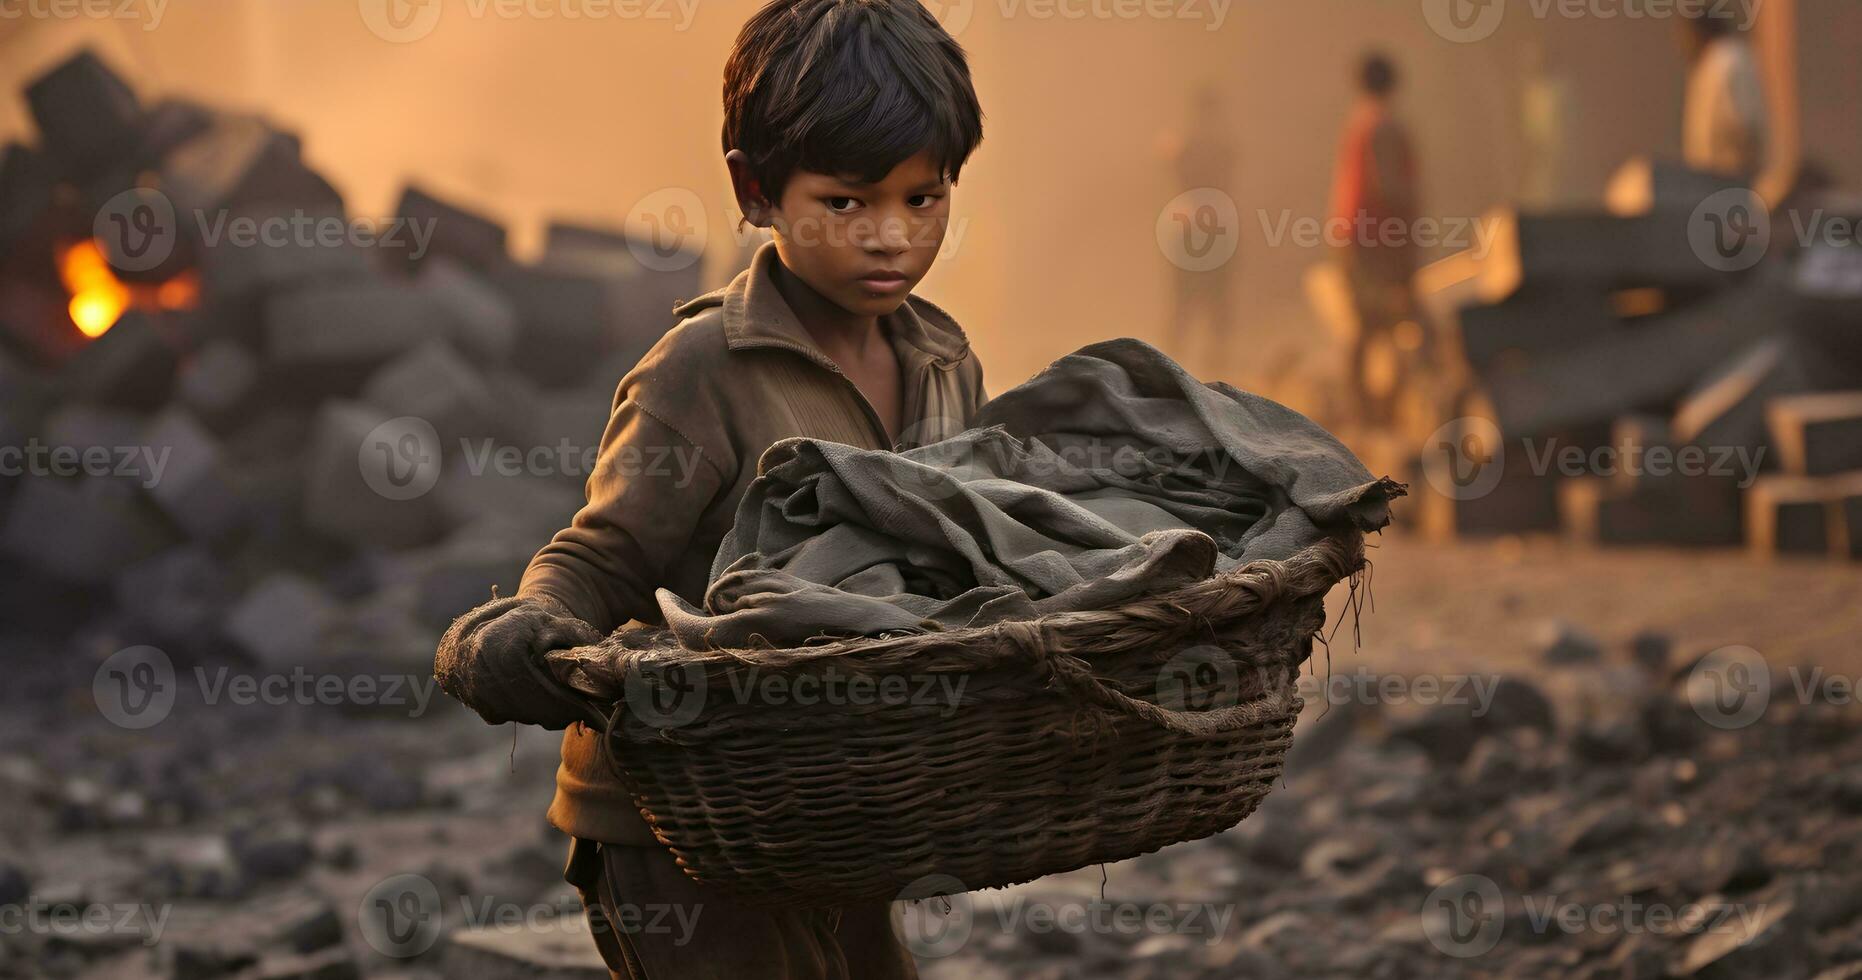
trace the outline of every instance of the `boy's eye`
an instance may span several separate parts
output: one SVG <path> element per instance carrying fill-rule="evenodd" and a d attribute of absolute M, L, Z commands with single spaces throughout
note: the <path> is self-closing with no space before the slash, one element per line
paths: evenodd
<path fill-rule="evenodd" d="M 936 202 L 941 196 L 936 194 L 917 194 L 908 198 L 908 205 L 914 208 L 924 208 L 934 206 Z"/>
<path fill-rule="evenodd" d="M 859 202 L 852 197 L 839 196 L 826 198 L 825 202 L 830 211 L 837 213 L 846 213 L 859 206 Z"/>

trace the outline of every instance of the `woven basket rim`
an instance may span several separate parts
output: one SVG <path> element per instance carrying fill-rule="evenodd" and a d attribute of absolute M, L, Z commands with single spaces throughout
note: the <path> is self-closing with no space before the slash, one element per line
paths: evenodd
<path fill-rule="evenodd" d="M 1325 593 L 1364 566 L 1362 533 L 1353 530 L 1330 535 L 1283 559 L 1259 559 L 1184 586 L 1139 597 L 1104 609 L 1064 611 L 1035 618 L 952 630 L 837 639 L 799 646 L 718 647 L 708 650 L 691 650 L 671 641 L 667 629 L 652 630 L 653 644 L 637 647 L 616 647 L 607 643 L 553 651 L 544 656 L 544 666 L 558 680 L 596 704 L 614 704 L 622 699 L 617 677 L 630 665 L 658 666 L 672 663 L 709 670 L 790 669 L 816 662 L 858 660 L 866 669 L 888 661 L 920 671 L 929 657 L 1010 647 L 1066 657 L 1127 651 L 1195 630 L 1218 632 L 1274 604 Z M 978 669 L 976 660 L 967 656 L 943 668 L 953 671 Z"/>

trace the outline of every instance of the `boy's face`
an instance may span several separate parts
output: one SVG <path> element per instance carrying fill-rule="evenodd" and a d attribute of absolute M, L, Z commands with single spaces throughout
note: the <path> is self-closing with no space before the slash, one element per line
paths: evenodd
<path fill-rule="evenodd" d="M 931 268 L 947 229 L 951 188 L 927 151 L 900 162 L 877 183 L 803 170 L 794 171 L 770 212 L 776 247 L 785 267 L 823 296 L 855 315 L 880 316 L 893 312 Z"/>

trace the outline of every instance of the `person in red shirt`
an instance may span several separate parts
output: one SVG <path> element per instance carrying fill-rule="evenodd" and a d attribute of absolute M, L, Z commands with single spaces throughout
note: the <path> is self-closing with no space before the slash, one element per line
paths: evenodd
<path fill-rule="evenodd" d="M 1417 170 L 1408 131 L 1391 109 L 1398 78 L 1394 65 L 1380 53 L 1365 56 L 1359 70 L 1359 97 L 1349 115 L 1338 148 L 1328 230 L 1348 274 L 1359 322 L 1350 357 L 1350 377 L 1365 422 L 1387 421 L 1391 412 L 1390 397 L 1394 390 L 1394 372 L 1380 370 L 1373 359 L 1394 349 L 1389 340 L 1395 325 L 1413 316 L 1411 280 L 1418 264 L 1413 232 L 1417 206 Z"/>

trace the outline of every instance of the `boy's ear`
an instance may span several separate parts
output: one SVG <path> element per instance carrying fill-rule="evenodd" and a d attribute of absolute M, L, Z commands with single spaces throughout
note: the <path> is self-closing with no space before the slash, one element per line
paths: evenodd
<path fill-rule="evenodd" d="M 763 192 L 757 177 L 753 174 L 748 156 L 741 149 L 732 149 L 726 153 L 726 162 L 730 175 L 737 203 L 746 220 L 755 227 L 766 228 L 772 225 L 772 205 Z"/>

